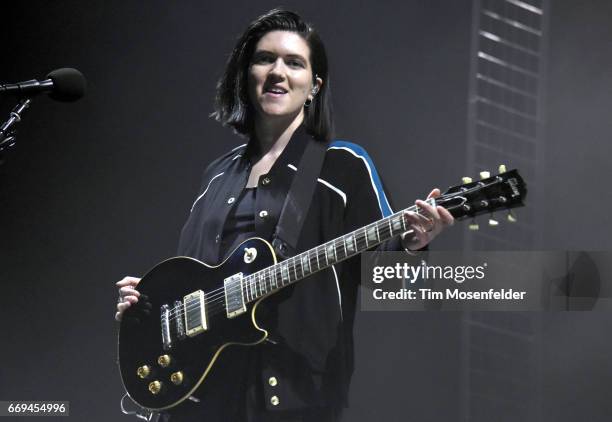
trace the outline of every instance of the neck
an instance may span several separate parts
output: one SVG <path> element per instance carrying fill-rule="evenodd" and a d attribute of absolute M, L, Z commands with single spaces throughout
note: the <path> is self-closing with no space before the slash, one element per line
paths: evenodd
<path fill-rule="evenodd" d="M 270 153 L 276 156 L 280 155 L 291 138 L 296 129 L 302 124 L 304 116 L 301 109 L 299 114 L 291 118 L 280 118 L 276 119 L 264 118 L 259 117 L 255 123 L 255 133 L 260 157 Z"/>

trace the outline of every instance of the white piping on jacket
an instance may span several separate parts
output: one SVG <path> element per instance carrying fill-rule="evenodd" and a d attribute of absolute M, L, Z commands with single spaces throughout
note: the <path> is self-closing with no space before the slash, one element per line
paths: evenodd
<path fill-rule="evenodd" d="M 191 208 L 190 212 L 193 212 L 193 210 L 197 202 L 205 195 L 209 188 L 213 180 L 220 176 L 224 174 L 224 172 L 223 172 L 214 176 L 209 182 L 206 188 L 202 194 L 198 196 L 198 197 L 194 202 Z"/>

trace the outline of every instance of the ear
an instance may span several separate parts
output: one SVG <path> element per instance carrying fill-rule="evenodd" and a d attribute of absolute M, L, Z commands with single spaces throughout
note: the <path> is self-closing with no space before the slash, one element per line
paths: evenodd
<path fill-rule="evenodd" d="M 319 92 L 323 84 L 323 80 L 320 77 L 316 76 L 314 82 L 309 98 L 310 99 L 312 100 L 315 95 Z"/>

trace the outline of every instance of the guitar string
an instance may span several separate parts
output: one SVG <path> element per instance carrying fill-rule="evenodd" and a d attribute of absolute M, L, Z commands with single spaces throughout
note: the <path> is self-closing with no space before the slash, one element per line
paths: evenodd
<path fill-rule="evenodd" d="M 272 280 L 277 278 L 276 276 L 280 274 L 282 285 L 282 269 L 269 270 L 273 267 L 268 267 L 247 276 L 252 281 L 255 288 L 255 293 L 258 297 L 261 291 L 265 291 L 261 296 L 268 294 L 266 284 L 269 279 L 270 285 L 272 288 Z M 216 314 L 219 307 L 218 305 L 222 305 L 221 308 L 225 307 L 225 298 L 227 293 L 234 293 L 240 289 L 245 290 L 248 296 L 249 290 L 249 286 L 242 283 L 226 291 L 225 287 L 221 287 L 210 292 L 210 298 L 205 298 L 205 302 L 207 301 L 210 305 L 210 311 L 211 315 Z M 370 224 L 353 232 L 356 233 L 361 230 L 364 230 L 364 240 L 366 243 L 366 250 L 368 246 L 366 238 L 367 236 L 367 230 L 370 226 L 374 226 L 378 232 L 378 236 L 380 239 L 380 225 L 382 221 L 386 220 L 382 226 L 385 236 L 387 235 L 386 231 L 389 223 L 395 216 L 403 216 L 404 212 L 416 209 L 418 214 L 418 206 L 414 205 L 390 216 Z M 315 258 L 321 256 L 321 251 L 326 259 L 326 268 L 334 264 L 329 264 L 326 255 L 326 251 L 327 247 L 323 247 L 325 244 L 290 258 L 282 262 L 287 263 L 287 270 L 289 273 L 290 260 L 293 261 L 293 271 L 297 276 L 297 266 L 298 262 L 295 258 L 307 252 L 309 267 L 311 264 L 310 251 L 314 251 Z M 464 191 L 436 198 L 437 205 L 442 202 L 451 200 L 458 196 L 462 196 L 481 189 L 483 186 L 476 185 L 472 188 Z M 197 308 L 201 305 L 197 303 L 187 307 L 186 309 L 181 308 L 178 310 L 173 309 L 169 311 L 169 321 L 174 321 L 178 318 L 177 313 L 184 313 Z M 339 243 L 345 244 L 345 238 L 349 235 L 345 235 L 326 243 L 333 244 L 335 250 Z M 461 205 L 451 205 L 446 209 L 451 210 Z M 256 275 L 261 273 L 259 284 L 258 284 Z M 303 273 L 303 265 L 300 258 L 299 263 Z M 297 277 L 293 282 L 297 281 L 298 279 L 306 277 L 306 274 L 301 277 Z M 262 278 L 264 283 L 263 290 L 260 283 Z M 392 230 L 389 229 L 390 234 L 389 238 L 393 237 Z M 345 256 L 342 260 L 350 258 L 350 256 L 345 254 Z M 355 239 L 356 245 L 359 240 L 355 234 Z M 276 288 L 278 289 L 278 281 L 275 281 Z M 377 243 L 377 245 L 387 240 L 386 239 Z M 310 272 L 309 276 L 315 272 Z M 267 269 L 268 274 L 264 273 Z M 286 287 L 284 285 L 279 288 Z"/>
<path fill-rule="evenodd" d="M 247 282 L 254 281 L 255 293 L 258 298 L 274 291 L 272 283 L 275 278 L 281 277 L 281 288 L 287 286 L 282 283 L 282 269 L 268 270 L 272 267 L 267 268 L 259 271 L 248 276 Z M 226 308 L 225 298 L 228 293 L 234 293 L 240 289 L 245 291 L 248 298 L 248 294 L 251 290 L 249 285 L 243 283 L 234 287 L 226 291 L 224 287 L 211 291 L 213 294 L 209 299 L 205 298 L 205 303 L 210 304 L 208 313 L 211 315 L 216 315 L 220 309 Z M 367 229 L 371 226 L 376 227 L 380 241 L 381 228 L 383 231 L 383 237 L 389 235 L 388 238 L 393 237 L 393 233 L 389 226 L 389 224 L 394 217 L 403 215 L 406 210 L 410 211 L 418 207 L 415 205 L 369 225 L 355 231 L 354 233 L 364 229 L 364 237 L 361 241 L 355 235 L 355 242 L 365 242 L 364 250 L 368 248 L 368 243 L 366 239 L 367 235 Z M 200 303 L 198 302 L 186 308 L 182 307 L 177 310 L 173 309 L 169 311 L 169 321 L 173 321 L 182 316 L 187 312 L 200 307 Z M 289 273 L 292 265 L 293 271 L 297 277 L 298 262 L 303 273 L 303 265 L 301 259 L 297 260 L 295 256 L 284 261 L 287 265 L 287 270 Z M 332 243 L 336 250 L 340 244 L 345 244 L 346 235 L 327 242 Z M 315 253 L 316 257 L 321 256 L 321 252 L 326 256 L 326 247 L 321 248 L 323 245 L 312 249 Z M 461 192 L 454 195 L 450 195 L 444 199 L 449 200 L 460 194 L 466 195 L 466 192 Z M 286 284 L 290 284 L 300 279 L 306 277 L 306 275 L 303 275 Z M 340 260 L 336 260 L 336 262 L 346 259 L 352 256 L 345 253 L 345 257 Z M 268 281 L 272 287 L 271 292 L 267 290 Z M 446 209 L 452 210 L 460 205 L 451 206 Z M 308 251 L 309 265 L 312 259 L 310 256 L 310 251 Z M 256 275 L 261 273 L 258 283 Z M 334 264 L 328 264 L 326 259 L 326 268 Z M 276 288 L 279 289 L 278 285 L 278 281 L 275 281 Z M 356 245 L 358 249 L 364 245 Z M 377 242 L 377 245 L 387 240 Z M 264 284 L 262 289 L 261 282 L 262 280 Z M 308 276 L 315 273 L 311 271 Z M 323 251 L 318 251 L 317 249 L 323 249 Z M 385 220 L 385 224 L 380 223 Z M 246 303 L 256 299 L 252 299 Z"/>
<path fill-rule="evenodd" d="M 297 259 L 298 256 L 303 255 L 307 256 L 308 262 L 308 266 L 312 269 L 314 258 L 325 258 L 326 264 L 325 268 L 330 267 L 329 260 L 326 258 L 327 244 L 333 244 L 335 251 L 342 244 L 346 252 L 346 239 L 351 234 L 347 234 L 288 259 L 271 267 L 265 268 L 247 276 L 247 282 L 253 282 L 255 293 L 258 297 L 261 291 L 266 290 L 262 296 L 268 293 L 266 284 L 273 283 L 278 287 L 279 283 L 277 279 L 281 278 L 281 288 L 286 286 L 282 284 L 282 269 L 278 268 L 271 270 L 274 266 L 280 266 L 286 264 L 287 272 L 291 272 L 291 268 L 297 276 L 298 267 L 303 274 L 303 267 L 302 259 Z M 392 231 L 388 227 L 393 218 L 402 217 L 406 210 L 410 211 L 419 207 L 413 206 L 363 227 L 353 232 L 354 240 L 357 249 L 361 249 L 362 245 L 366 250 L 369 246 L 366 239 L 368 228 L 375 227 L 378 233 L 378 240 L 380 240 L 381 228 L 384 230 L 383 237 L 389 237 L 375 244 L 377 245 L 394 236 Z M 240 289 L 245 290 L 247 294 L 253 290 L 250 285 L 245 283 L 232 288 L 226 292 L 224 286 L 214 290 L 205 295 L 205 301 L 213 306 L 221 301 L 225 304 L 225 297 L 227 292 L 233 293 Z M 308 275 L 304 274 L 293 281 L 294 283 L 298 279 L 303 278 L 321 270 L 320 268 L 314 271 L 309 271 Z M 174 307 L 169 313 L 169 316 L 174 316 L 178 312 L 185 312 L 182 308 L 176 312 Z M 357 254 L 346 254 L 341 260 L 334 260 L 336 263 Z M 187 311 L 199 307 L 199 302 L 187 308 Z M 361 241 L 356 233 L 362 230 L 364 231 L 362 240 Z M 264 284 L 263 289 L 261 285 L 262 280 Z M 363 241 L 365 245 L 358 244 Z M 260 279 L 259 283 L 256 278 Z M 316 267 L 320 267 L 318 263 Z M 256 274 L 260 274 L 259 278 Z"/>
<path fill-rule="evenodd" d="M 259 271 L 248 276 L 250 279 L 254 279 L 255 284 L 258 284 L 256 274 L 263 272 L 260 281 L 263 277 L 264 288 L 259 283 L 259 288 L 255 287 L 255 291 L 258 298 L 268 294 L 267 287 L 268 283 L 272 286 L 273 275 L 276 278 L 282 278 L 282 272 L 278 269 L 273 271 L 269 270 L 267 268 Z M 225 295 L 224 288 L 220 288 L 221 292 L 209 298 L 205 296 L 205 303 L 209 305 L 208 309 L 211 315 L 215 315 L 219 309 L 225 308 Z M 360 254 L 358 252 L 350 255 L 346 254 L 343 258 L 334 262 L 334 264 L 326 264 L 323 268 L 319 268 L 314 271 L 310 271 L 306 274 L 293 280 L 292 281 L 289 276 L 289 283 L 283 284 L 282 279 L 280 288 L 278 281 L 274 283 L 278 289 L 288 285 L 313 274 L 352 256 Z M 287 270 L 290 274 L 292 268 L 297 276 L 298 268 L 303 271 L 303 266 L 301 260 L 293 259 L 295 257 L 292 257 L 282 263 L 286 263 L 290 260 L 294 260 L 293 265 L 287 263 Z M 182 316 L 176 314 L 184 314 L 185 311 L 182 306 L 178 311 L 172 310 L 169 313 L 169 321 L 173 321 Z M 246 291 L 250 291 L 248 285 L 242 284 L 232 288 L 227 292 L 233 293 L 241 289 Z M 357 250 L 364 246 L 364 250 L 370 247 L 365 239 L 361 240 L 355 239 L 357 246 Z M 389 233 L 393 237 L 390 229 L 388 229 L 388 224 L 385 224 L 386 228 L 383 231 L 379 229 L 379 238 L 381 233 L 385 236 Z M 188 306 L 186 310 L 188 312 L 191 310 L 196 309 L 200 306 L 199 302 Z M 345 242 L 341 239 L 334 239 L 335 247 L 336 248 Z M 325 254 L 325 248 L 322 253 L 316 253 L 319 257 Z M 376 244 L 383 243 L 386 239 Z M 312 261 L 311 257 L 308 261 Z M 269 274 L 265 274 L 267 270 Z M 265 292 L 262 295 L 261 292 Z M 370 226 L 365 226 L 365 228 Z M 252 301 L 256 299 L 251 299 Z"/>
<path fill-rule="evenodd" d="M 298 280 L 307 276 L 298 277 L 284 286 L 282 282 L 282 269 L 269 270 L 273 267 L 268 267 L 247 276 L 250 280 L 254 281 L 255 293 L 258 298 L 272 292 L 274 288 L 269 292 L 267 290 L 268 279 L 271 286 L 273 278 L 277 279 L 279 275 L 281 279 L 281 288 Z M 219 288 L 210 292 L 211 296 L 209 298 L 205 296 L 205 303 L 209 304 L 209 313 L 214 316 L 219 309 L 225 308 L 225 297 L 227 293 L 235 293 L 240 289 L 244 290 L 248 294 L 250 285 L 240 284 L 226 291 L 224 287 Z M 392 231 L 388 228 L 391 219 L 398 216 L 402 216 L 405 211 L 411 211 L 418 207 L 415 205 L 357 230 L 352 233 L 364 230 L 364 237 L 361 241 L 355 235 L 355 242 L 365 242 L 364 250 L 369 247 L 366 239 L 367 233 L 367 229 L 371 226 L 376 227 L 380 239 L 381 227 L 383 230 L 383 237 L 389 235 L 389 238 L 393 237 Z M 184 315 L 184 313 L 200 307 L 199 302 L 192 305 L 188 305 L 185 310 L 183 306 L 177 310 L 174 308 L 168 312 L 169 321 L 173 321 Z M 291 266 L 290 259 L 292 262 L 293 272 L 297 275 L 298 263 L 303 273 L 303 268 L 302 261 L 296 259 L 298 255 L 282 262 L 287 264 L 287 271 L 290 272 Z M 315 252 L 315 257 L 326 256 L 326 247 L 322 247 L 323 251 L 318 251 L 324 244 L 303 253 L 308 252 L 309 266 L 311 261 L 310 254 L 311 250 Z M 333 243 L 335 250 L 341 244 L 345 243 L 347 235 L 334 239 L 328 243 Z M 345 254 L 345 257 L 340 260 L 335 260 L 338 262 L 358 254 L 349 255 Z M 322 270 L 318 268 L 315 272 L 310 271 L 308 276 Z M 326 257 L 326 265 L 324 269 L 334 264 L 329 264 Z M 261 273 L 260 280 L 258 283 L 256 275 Z M 264 284 L 263 289 L 260 283 L 262 278 Z M 279 290 L 278 280 L 274 283 Z M 384 219 L 386 223 L 378 227 Z M 448 209 L 456 208 L 458 206 L 450 206 Z M 452 195 L 445 199 L 451 199 L 455 196 Z M 358 250 L 364 245 L 357 245 Z M 377 245 L 387 240 L 386 239 L 377 243 Z M 460 192 L 464 194 L 467 192 Z M 260 293 L 265 290 L 263 294 Z"/>
<path fill-rule="evenodd" d="M 233 293 L 241 289 L 246 293 L 248 303 L 256 299 L 248 299 L 248 293 L 253 291 L 254 286 L 256 298 L 263 296 L 287 285 L 318 272 L 321 268 L 314 271 L 309 271 L 305 275 L 302 259 L 297 259 L 297 255 L 286 260 L 288 273 L 292 270 L 296 275 L 295 279 L 286 284 L 282 282 L 282 269 L 270 270 L 271 266 L 248 276 L 247 283 L 236 286 L 226 292 L 224 287 L 212 291 L 221 291 L 215 295 L 205 298 L 206 303 L 210 305 L 208 309 L 208 314 L 215 315 L 219 309 L 226 309 L 225 297 L 227 293 Z M 415 205 L 355 231 L 354 234 L 363 229 L 364 238 L 360 239 L 355 235 L 356 249 L 366 249 L 370 247 L 366 239 L 368 228 L 375 227 L 378 233 L 378 240 L 377 245 L 394 236 L 393 231 L 390 227 L 393 218 L 398 216 L 403 217 L 405 210 L 409 211 L 419 207 Z M 169 321 L 173 321 L 182 316 L 187 312 L 200 307 L 200 302 L 187 306 L 186 310 L 182 307 L 178 309 L 174 308 L 169 311 Z M 334 263 L 347 259 L 360 253 L 346 254 L 346 235 L 327 242 L 333 245 L 336 251 L 342 244 L 345 250 L 344 257 L 339 260 L 337 258 Z M 313 249 L 315 257 L 326 256 L 327 247 L 323 245 Z M 312 269 L 313 258 L 308 250 L 308 264 Z M 326 257 L 326 268 L 334 264 L 329 264 Z M 297 276 L 298 270 L 303 273 L 301 277 Z M 449 206 L 450 211 L 458 206 Z M 278 278 L 281 278 L 281 284 L 279 288 Z M 407 226 L 404 219 L 403 227 Z M 384 240 L 380 241 L 381 233 Z M 267 291 L 269 283 L 271 290 Z"/>
<path fill-rule="evenodd" d="M 211 291 L 212 295 L 209 299 L 205 298 L 205 303 L 209 303 L 209 315 L 214 316 L 226 307 L 225 300 L 227 293 L 233 293 L 239 290 L 244 290 L 248 298 L 249 288 L 255 287 L 256 298 L 262 297 L 273 291 L 272 281 L 280 275 L 282 285 L 282 269 L 269 270 L 274 267 L 268 267 L 249 275 L 247 280 L 250 284 L 251 280 L 255 283 L 250 286 L 242 283 L 226 291 L 224 287 Z M 361 230 L 364 230 L 364 237 L 362 241 L 354 234 L 357 249 L 361 249 L 357 242 L 365 242 L 365 246 L 364 250 L 368 248 L 367 235 L 367 229 L 371 226 L 376 227 L 378 234 L 379 241 L 380 239 L 381 228 L 383 229 L 383 237 L 390 235 L 387 239 L 378 242 L 377 245 L 394 236 L 391 228 L 387 229 L 392 219 L 397 216 L 403 216 L 406 211 L 418 210 L 418 206 L 414 205 L 406 209 L 354 231 L 355 234 Z M 326 265 L 324 269 L 334 264 L 329 264 L 326 255 L 327 248 L 324 244 L 286 260 L 287 266 L 287 271 L 290 272 L 290 259 L 292 262 L 293 270 L 297 277 L 298 262 L 303 273 L 303 267 L 302 260 L 297 261 L 296 257 L 307 252 L 309 265 L 311 268 L 311 262 L 310 251 L 314 251 L 315 257 L 321 256 L 321 251 L 326 259 Z M 181 308 L 177 310 L 173 309 L 168 312 L 169 322 L 174 321 L 188 312 L 200 306 L 199 302 L 189 306 L 185 309 Z M 458 196 L 462 196 L 477 190 L 482 189 L 482 186 L 477 185 L 470 189 L 443 197 L 437 198 L 437 202 L 441 202 L 451 200 Z M 343 244 L 346 252 L 345 238 L 349 235 L 345 235 L 326 243 L 332 244 L 336 250 L 340 243 Z M 287 285 L 306 277 L 304 274 L 292 281 L 290 279 Z M 452 205 L 445 209 L 451 210 L 462 205 Z M 340 260 L 336 260 L 337 263 L 352 256 L 345 253 L 345 257 Z M 268 279 L 272 289 L 269 293 L 267 287 Z M 322 270 L 319 269 L 314 272 L 310 271 L 308 276 Z M 258 283 L 256 275 L 261 273 L 260 280 Z M 262 289 L 261 282 L 263 277 L 264 285 Z M 386 223 L 379 227 L 384 219 Z M 278 290 L 278 281 L 274 282 Z M 256 299 L 251 299 L 248 303 Z M 280 288 L 287 286 L 283 285 Z"/>
<path fill-rule="evenodd" d="M 337 238 L 304 252 L 303 252 L 280 263 L 275 264 L 274 266 L 279 266 L 284 263 L 287 263 L 291 260 L 295 261 L 293 265 L 295 267 L 298 260 L 296 258 L 301 255 L 308 253 L 309 261 L 312 260 L 310 251 L 313 251 L 312 255 L 315 257 L 325 256 L 325 252 L 327 248 L 325 245 L 333 243 L 335 248 L 337 244 L 345 244 L 345 238 L 351 236 L 348 234 Z M 412 211 L 417 206 L 411 206 L 411 207 L 384 218 L 354 231 L 353 233 L 356 233 L 362 230 L 367 231 L 365 230 L 371 226 L 377 226 L 379 225 L 387 227 L 390 220 L 398 216 L 401 216 L 404 211 Z M 225 287 L 221 287 L 207 293 L 207 299 L 212 300 L 219 296 L 224 294 Z M 263 269 L 246 277 L 253 277 L 257 274 L 267 269 Z M 358 240 L 356 235 L 354 239 Z M 278 270 L 274 272 L 278 274 Z M 383 220 L 386 223 L 382 224 Z M 385 242 L 383 240 L 379 243 Z M 317 249 L 323 249 L 320 251 Z M 301 265 L 301 258 L 300 263 Z"/>

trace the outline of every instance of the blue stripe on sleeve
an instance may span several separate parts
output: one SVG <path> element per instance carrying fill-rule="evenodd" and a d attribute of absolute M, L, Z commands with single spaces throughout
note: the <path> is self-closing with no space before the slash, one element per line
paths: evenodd
<path fill-rule="evenodd" d="M 344 149 L 350 152 L 354 155 L 363 160 L 368 170 L 373 188 L 378 200 L 378 204 L 382 214 L 382 217 L 386 217 L 392 215 L 393 211 L 392 211 L 382 186 L 382 183 L 372 160 L 363 147 L 360 146 L 351 142 L 340 140 L 335 140 L 330 143 L 329 149 Z"/>

